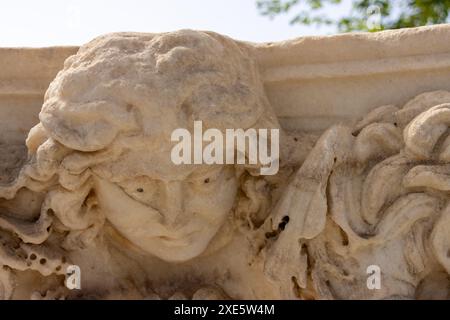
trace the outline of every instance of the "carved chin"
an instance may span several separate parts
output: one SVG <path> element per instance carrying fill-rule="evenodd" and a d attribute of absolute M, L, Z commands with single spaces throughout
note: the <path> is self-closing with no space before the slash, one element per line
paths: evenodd
<path fill-rule="evenodd" d="M 163 218 L 159 212 L 129 197 L 120 187 L 101 178 L 96 178 L 95 187 L 99 203 L 109 222 L 115 227 L 118 232 L 136 246 L 147 253 L 169 262 L 183 262 L 194 258 L 204 252 L 211 240 L 217 232 L 220 226 L 204 225 L 202 226 L 197 223 L 188 224 L 181 230 L 174 232 L 168 229 L 162 222 Z"/>

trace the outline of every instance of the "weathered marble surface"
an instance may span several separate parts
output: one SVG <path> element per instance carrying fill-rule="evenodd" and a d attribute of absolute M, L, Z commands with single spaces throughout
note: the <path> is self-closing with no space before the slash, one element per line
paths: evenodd
<path fill-rule="evenodd" d="M 0 49 L 0 209 L 0 297 L 8 299 L 73 298 L 140 298 L 325 299 L 448 298 L 450 265 L 449 152 L 450 91 L 450 26 L 439 26 L 379 33 L 306 38 L 271 44 L 242 43 L 214 33 L 187 30 L 163 34 L 122 33 L 102 36 L 79 48 Z M 212 128 L 280 128 L 281 168 L 276 176 L 259 176 L 252 166 L 175 166 L 170 160 L 170 133 L 177 127 L 190 127 L 195 119 Z M 74 264 L 81 267 L 82 290 L 69 290 L 63 286 L 67 266 Z M 372 264 L 380 267 L 382 273 L 380 290 L 368 290 L 366 268 Z"/>

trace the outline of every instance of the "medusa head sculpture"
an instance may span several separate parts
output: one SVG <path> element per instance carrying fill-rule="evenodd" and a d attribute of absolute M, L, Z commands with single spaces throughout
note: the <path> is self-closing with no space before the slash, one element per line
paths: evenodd
<path fill-rule="evenodd" d="M 266 97 L 257 66 L 247 45 L 213 33 L 184 30 L 165 34 L 120 33 L 100 37 L 82 47 L 77 54 L 67 59 L 63 68 L 48 88 L 37 125 L 30 131 L 26 142 L 28 157 L 24 164 L 17 164 L 16 176 L 0 181 L 0 292 L 2 298 L 18 297 L 37 288 L 53 288 L 61 279 L 70 263 L 83 263 L 85 282 L 93 292 L 103 287 L 130 297 L 133 286 L 149 287 L 160 286 L 159 295 L 170 297 L 175 286 L 186 289 L 193 298 L 196 284 L 219 284 L 232 298 L 444 298 L 448 296 L 449 250 L 449 147 L 448 129 L 450 94 L 444 91 L 422 94 L 401 108 L 386 106 L 375 109 L 356 125 L 335 125 L 320 135 L 299 134 L 292 137 L 280 130 L 281 171 L 274 177 L 258 177 L 259 165 L 219 164 L 175 164 L 171 158 L 173 131 L 181 128 L 195 132 L 195 121 L 202 121 L 204 129 L 281 129 Z M 380 271 L 381 287 L 372 291 L 366 280 L 374 266 Z M 206 288 L 196 297 L 217 296 Z"/>
<path fill-rule="evenodd" d="M 64 273 L 64 258 L 61 250 L 73 251 L 89 247 L 101 233 L 105 224 L 111 225 L 124 240 L 142 252 L 170 262 L 184 262 L 203 253 L 235 207 L 240 186 L 239 180 L 245 169 L 230 165 L 175 165 L 171 160 L 171 133 L 178 128 L 193 130 L 194 121 L 201 120 L 204 127 L 222 130 L 233 128 L 279 128 L 278 123 L 265 96 L 256 65 L 244 47 L 228 38 L 212 33 L 185 30 L 166 34 L 147 34 L 125 33 L 104 36 L 96 39 L 81 48 L 77 54 L 67 59 L 63 68 L 48 88 L 39 118 L 40 122 L 30 132 L 26 143 L 30 157 L 14 181 L 0 186 L 0 197 L 13 201 L 24 191 L 41 204 L 39 212 L 35 212 L 32 219 L 23 219 L 13 214 L 1 214 L 0 226 L 11 242 L 15 242 L 23 252 L 22 258 L 15 257 L 16 261 L 5 260 L 1 263 L 13 270 L 35 269 L 44 274 Z M 43 258 L 31 249 L 52 246 L 48 251 L 55 255 L 54 261 L 47 255 Z M 14 257 L 6 251 L 2 256 Z"/>

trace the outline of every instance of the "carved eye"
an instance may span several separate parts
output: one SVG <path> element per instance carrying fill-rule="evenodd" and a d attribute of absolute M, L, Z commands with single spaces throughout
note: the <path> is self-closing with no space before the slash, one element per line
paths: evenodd
<path fill-rule="evenodd" d="M 217 181 L 221 175 L 223 171 L 223 167 L 221 166 L 216 166 L 218 167 L 211 168 L 211 167 L 206 170 L 203 170 L 195 173 L 190 176 L 189 180 L 198 186 L 210 185 Z"/>
<path fill-rule="evenodd" d="M 158 190 L 159 186 L 157 181 L 147 177 L 142 176 L 138 177 L 135 177 L 128 180 L 122 181 L 116 184 L 129 196 L 135 200 L 147 205 L 151 205 L 154 199 L 158 197 Z"/>

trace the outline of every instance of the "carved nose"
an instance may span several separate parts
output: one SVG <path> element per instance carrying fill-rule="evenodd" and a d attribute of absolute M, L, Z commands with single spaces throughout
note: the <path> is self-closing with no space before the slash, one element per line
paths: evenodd
<path fill-rule="evenodd" d="M 176 226 L 178 218 L 182 213 L 184 208 L 184 198 L 182 190 L 182 182 L 176 181 L 172 181 L 170 182 L 163 182 L 161 187 L 162 191 L 160 197 L 161 195 L 161 201 L 160 212 L 163 213 L 165 223 L 170 226 Z"/>

